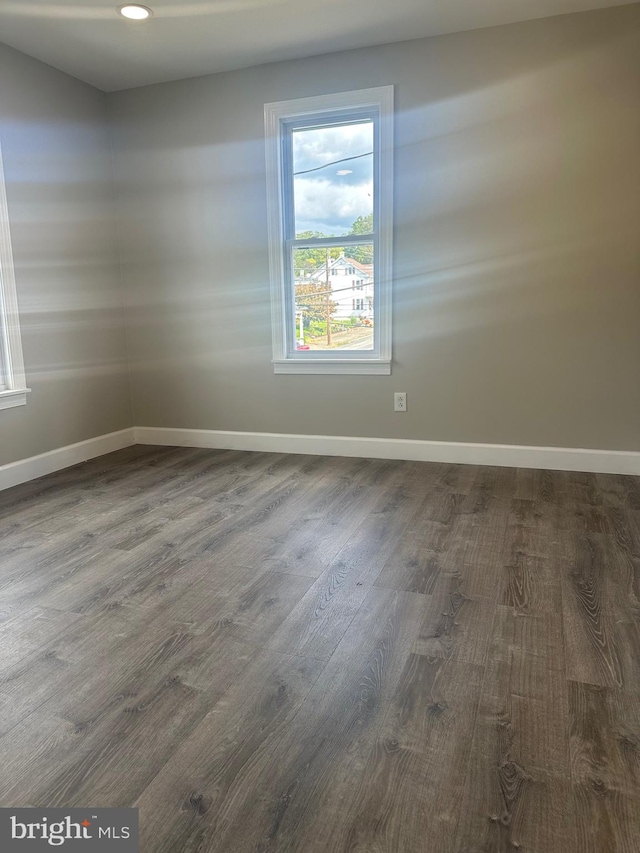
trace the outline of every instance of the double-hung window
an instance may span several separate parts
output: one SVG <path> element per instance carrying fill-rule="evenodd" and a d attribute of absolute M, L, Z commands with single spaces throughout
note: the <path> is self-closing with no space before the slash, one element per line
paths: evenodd
<path fill-rule="evenodd" d="M 28 391 L 26 385 L 18 313 L 17 299 L 10 236 L 8 211 L 1 151 L 0 152 L 0 409 L 9 408 L 25 404 Z"/>
<path fill-rule="evenodd" d="M 391 370 L 393 106 L 393 86 L 311 97 L 265 105 L 267 175 L 274 367 L 275 373 L 311 373 L 388 374 Z M 367 289 L 368 301 L 352 299 L 353 283 L 349 276 L 357 274 Z"/>

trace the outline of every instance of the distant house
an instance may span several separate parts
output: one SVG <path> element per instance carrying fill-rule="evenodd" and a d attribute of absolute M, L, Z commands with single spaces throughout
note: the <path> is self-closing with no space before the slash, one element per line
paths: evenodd
<path fill-rule="evenodd" d="M 363 264 L 342 254 L 337 259 L 330 259 L 328 273 L 332 293 L 331 300 L 338 305 L 333 315 L 333 319 L 348 319 L 354 316 L 363 319 L 373 320 L 374 312 L 374 285 L 373 264 Z M 327 271 L 324 266 L 307 276 L 307 280 L 322 282 L 326 281 Z"/>

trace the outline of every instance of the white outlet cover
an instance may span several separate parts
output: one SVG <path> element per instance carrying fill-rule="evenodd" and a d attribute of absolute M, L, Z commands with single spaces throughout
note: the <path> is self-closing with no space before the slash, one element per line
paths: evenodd
<path fill-rule="evenodd" d="M 407 396 L 406 392 L 394 392 L 394 411 L 399 412 L 407 412 Z"/>

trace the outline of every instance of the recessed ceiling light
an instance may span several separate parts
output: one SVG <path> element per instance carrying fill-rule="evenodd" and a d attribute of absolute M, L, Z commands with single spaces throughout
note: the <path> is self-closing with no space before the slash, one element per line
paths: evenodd
<path fill-rule="evenodd" d="M 137 4 L 129 4 L 118 7 L 117 11 L 123 16 L 132 20 L 144 20 L 152 16 L 153 14 L 152 10 L 145 6 Z"/>

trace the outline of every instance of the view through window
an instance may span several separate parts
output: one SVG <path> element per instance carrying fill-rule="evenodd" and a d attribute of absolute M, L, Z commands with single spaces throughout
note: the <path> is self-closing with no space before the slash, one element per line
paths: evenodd
<path fill-rule="evenodd" d="M 294 293 L 294 337 L 296 351 L 373 351 L 376 315 L 374 245 L 374 121 L 368 119 L 292 129 L 293 210 L 295 245 L 292 249 L 292 277 Z M 339 245 L 325 245 L 329 238 L 349 238 Z"/>

